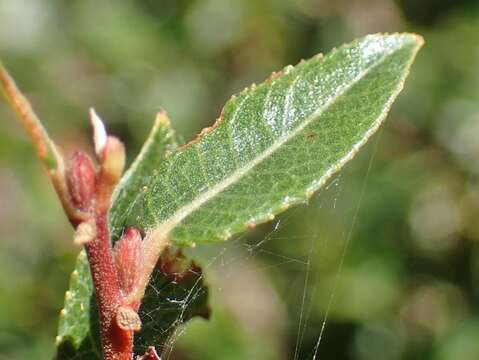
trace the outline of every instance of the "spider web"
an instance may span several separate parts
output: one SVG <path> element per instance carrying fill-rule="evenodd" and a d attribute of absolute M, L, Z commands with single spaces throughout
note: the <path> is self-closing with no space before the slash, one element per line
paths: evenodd
<path fill-rule="evenodd" d="M 191 309 L 199 299 L 208 295 L 203 282 L 212 273 L 223 278 L 222 283 L 236 279 L 226 270 L 238 264 L 252 265 L 252 260 L 257 265 L 255 271 L 268 275 L 272 271 L 282 267 L 295 268 L 298 274 L 301 291 L 292 296 L 294 302 L 300 305 L 299 315 L 293 320 L 296 324 L 296 337 L 287 352 L 287 359 L 307 359 L 318 360 L 321 356 L 321 345 L 327 334 L 327 327 L 331 312 L 334 306 L 342 271 L 358 219 L 364 195 L 382 131 L 381 130 L 371 146 L 368 164 L 361 169 L 359 193 L 357 191 L 354 199 L 348 199 L 343 190 L 351 179 L 347 173 L 336 177 L 312 199 L 309 205 L 293 208 L 281 216 L 271 224 L 261 226 L 254 234 L 243 234 L 230 240 L 221 247 L 213 246 L 205 251 L 199 249 L 189 250 L 189 255 L 200 260 L 202 270 L 194 280 L 190 287 L 183 288 L 175 282 L 156 285 L 153 281 L 148 290 L 152 297 L 161 297 L 167 286 L 177 286 L 175 294 L 164 300 L 156 310 L 141 314 L 144 323 L 152 323 L 155 331 L 168 335 L 168 339 L 161 350 L 162 360 L 174 359 L 175 349 L 181 346 L 180 340 L 188 331 L 188 324 L 181 325 L 191 317 Z M 341 219 L 343 224 L 341 233 L 334 240 L 340 252 L 339 259 L 331 266 L 334 280 L 329 293 L 318 294 L 318 284 L 321 278 L 314 266 L 332 245 L 331 236 L 323 236 L 322 231 L 329 225 L 319 221 L 319 225 L 309 230 L 307 235 L 292 233 L 290 228 L 295 228 L 296 220 L 304 214 L 327 214 L 328 218 Z M 315 304 L 319 298 L 327 299 L 319 330 L 310 323 Z M 158 314 L 170 312 L 176 314 L 169 328 L 154 328 Z M 284 245 L 285 241 L 306 245 L 304 249 L 292 255 L 277 248 L 276 243 Z M 222 291 L 221 285 L 209 280 L 210 297 L 217 297 Z M 314 346 L 308 350 L 304 345 L 307 332 L 317 334 Z M 345 202 L 352 206 L 344 207 Z M 142 342 L 140 333 L 138 342 Z M 245 287 L 244 292 L 250 290 Z M 212 311 L 214 317 L 215 307 Z"/>

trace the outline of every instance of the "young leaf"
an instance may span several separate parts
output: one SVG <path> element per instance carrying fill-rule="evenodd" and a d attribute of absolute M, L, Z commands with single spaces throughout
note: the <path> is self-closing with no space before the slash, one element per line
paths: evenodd
<path fill-rule="evenodd" d="M 138 193 L 144 191 L 144 184 L 157 174 L 156 168 L 164 161 L 166 156 L 177 150 L 177 144 L 174 132 L 171 127 L 170 122 L 165 112 L 158 112 L 152 129 L 138 156 L 124 175 L 117 186 L 113 195 L 112 205 L 109 215 L 110 226 L 112 231 L 113 236 L 119 236 L 124 227 L 114 226 L 120 222 L 123 214 L 129 212 L 134 204 L 131 201 Z"/>
<path fill-rule="evenodd" d="M 402 88 L 412 62 L 423 41 L 419 36 L 410 34 L 389 35 L 370 35 L 355 41 L 323 57 L 317 56 L 294 67 L 289 66 L 260 85 L 247 89 L 227 102 L 219 118 L 213 126 L 202 131 L 198 138 L 170 155 L 161 164 L 140 164 L 154 170 L 141 180 L 130 177 L 129 181 L 137 181 L 141 188 L 118 196 L 118 201 L 123 204 L 121 211 L 112 210 L 112 227 L 118 231 L 128 224 L 151 234 L 144 240 L 145 248 L 154 249 L 161 237 L 180 245 L 223 240 L 256 224 L 269 220 L 291 205 L 304 202 L 347 162 L 378 128 L 382 123 L 392 103 Z"/>

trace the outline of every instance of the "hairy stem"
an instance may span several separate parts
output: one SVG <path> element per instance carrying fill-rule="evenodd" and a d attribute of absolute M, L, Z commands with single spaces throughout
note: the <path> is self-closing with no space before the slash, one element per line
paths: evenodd
<path fill-rule="evenodd" d="M 121 301 L 121 296 L 116 271 L 114 266 L 111 246 L 110 243 L 106 212 L 101 212 L 96 215 L 96 223 L 97 235 L 95 239 L 85 245 L 88 256 L 98 306 L 100 325 L 100 333 L 103 350 L 103 355 L 105 360 L 131 360 L 132 356 L 133 340 L 133 332 L 124 330 L 119 328 L 115 320 L 117 311 Z"/>

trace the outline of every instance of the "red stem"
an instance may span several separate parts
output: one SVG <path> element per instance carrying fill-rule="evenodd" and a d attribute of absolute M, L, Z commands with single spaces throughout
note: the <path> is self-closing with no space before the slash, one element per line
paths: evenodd
<path fill-rule="evenodd" d="M 114 267 L 112 251 L 110 243 L 106 212 L 96 213 L 97 238 L 85 245 L 88 256 L 98 307 L 100 326 L 100 333 L 103 352 L 104 360 L 131 360 L 133 353 L 133 332 L 120 329 L 116 323 L 116 315 L 121 299 L 121 295 L 116 272 Z"/>

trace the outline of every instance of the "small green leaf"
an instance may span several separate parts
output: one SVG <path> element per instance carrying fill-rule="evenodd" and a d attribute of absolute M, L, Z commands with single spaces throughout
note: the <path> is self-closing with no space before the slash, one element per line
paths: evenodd
<path fill-rule="evenodd" d="M 112 210 L 112 225 L 117 233 L 127 225 L 166 236 L 177 245 L 223 240 L 256 224 L 267 221 L 291 205 L 304 202 L 347 162 L 381 125 L 392 103 L 402 88 L 412 62 L 423 41 L 419 36 L 408 34 L 366 36 L 323 57 L 317 56 L 294 67 L 289 66 L 260 85 L 247 89 L 227 102 L 217 122 L 210 128 L 204 130 L 196 140 L 168 156 L 159 164 L 145 164 L 152 172 L 138 180 L 139 189 L 128 194 L 120 194 L 118 201 L 129 205 L 120 211 Z"/>

